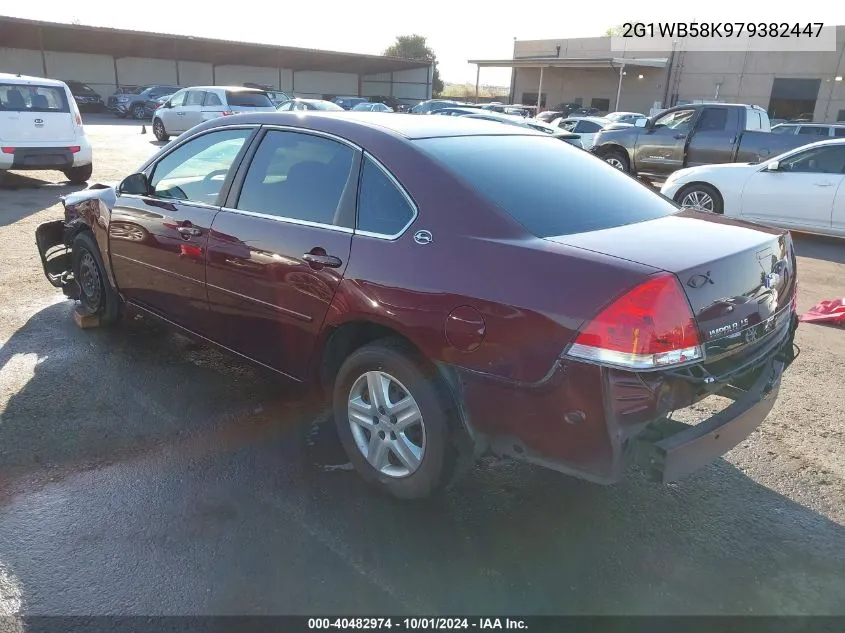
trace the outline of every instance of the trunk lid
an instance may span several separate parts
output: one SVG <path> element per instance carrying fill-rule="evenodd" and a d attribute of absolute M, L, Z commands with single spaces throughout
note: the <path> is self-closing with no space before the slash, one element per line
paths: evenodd
<path fill-rule="evenodd" d="M 791 238 L 787 232 L 728 219 L 717 215 L 684 210 L 678 214 L 657 219 L 608 229 L 549 238 L 555 242 L 606 254 L 653 267 L 676 275 L 692 307 L 704 346 L 708 364 L 756 349 L 789 318 L 791 302 L 796 288 L 796 270 Z"/>
<path fill-rule="evenodd" d="M 0 141 L 13 146 L 18 143 L 46 142 L 59 144 L 66 143 L 71 145 L 76 137 L 73 117 L 72 113 L 28 112 L 13 112 L 0 111 Z"/>

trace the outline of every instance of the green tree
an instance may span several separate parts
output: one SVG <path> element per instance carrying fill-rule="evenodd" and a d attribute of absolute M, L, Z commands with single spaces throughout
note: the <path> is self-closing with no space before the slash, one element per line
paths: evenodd
<path fill-rule="evenodd" d="M 620 36 L 624 33 L 623 24 L 618 24 L 614 26 L 609 28 L 605 31 L 604 35 L 608 37 L 615 36 Z"/>
<path fill-rule="evenodd" d="M 426 36 L 414 34 L 412 35 L 397 36 L 396 41 L 384 51 L 383 55 L 409 59 L 430 61 L 434 63 L 434 71 L 432 83 L 432 91 L 434 95 L 440 95 L 445 87 L 440 77 L 436 55 L 427 44 Z"/>

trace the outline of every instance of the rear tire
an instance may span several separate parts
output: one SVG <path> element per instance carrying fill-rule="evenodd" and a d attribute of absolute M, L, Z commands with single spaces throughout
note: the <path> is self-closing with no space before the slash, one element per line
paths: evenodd
<path fill-rule="evenodd" d="M 66 178 L 73 184 L 85 184 L 91 177 L 93 169 L 93 165 L 91 164 L 75 167 L 63 171 Z"/>
<path fill-rule="evenodd" d="M 153 133 L 157 140 L 163 142 L 167 142 L 170 137 L 165 128 L 163 123 L 161 119 L 155 118 L 153 121 Z"/>
<path fill-rule="evenodd" d="M 72 268 L 75 280 L 79 289 L 79 300 L 82 310 L 87 314 L 99 316 L 101 325 L 110 325 L 116 321 L 119 314 L 120 300 L 119 296 L 109 283 L 99 249 L 92 234 L 87 231 L 82 231 L 76 235 L 72 243 Z"/>
<path fill-rule="evenodd" d="M 686 208 L 690 208 L 702 211 L 707 211 L 719 214 L 723 214 L 723 201 L 721 196 L 717 189 L 712 186 L 705 183 L 694 183 L 681 189 L 675 196 L 674 200 Z"/>
<path fill-rule="evenodd" d="M 625 173 L 630 173 L 630 163 L 626 154 L 618 150 L 609 150 L 601 154 L 601 158 L 607 163 L 613 167 Z"/>
<path fill-rule="evenodd" d="M 362 478 L 370 484 L 400 499 L 419 499 L 427 497 L 454 481 L 459 454 L 452 437 L 458 427 L 453 407 L 439 378 L 406 343 L 399 339 L 382 339 L 355 350 L 342 365 L 333 388 L 333 411 L 340 439 L 351 462 Z M 382 414 L 371 394 L 386 394 Z M 401 402 L 406 403 L 404 407 L 392 407 Z"/>
<path fill-rule="evenodd" d="M 138 120 L 142 120 L 146 118 L 146 110 L 143 105 L 140 104 L 133 107 L 132 111 L 132 115 L 134 119 Z"/>

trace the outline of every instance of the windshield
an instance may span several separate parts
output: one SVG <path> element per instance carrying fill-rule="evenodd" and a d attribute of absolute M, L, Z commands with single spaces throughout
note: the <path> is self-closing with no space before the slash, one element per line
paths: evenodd
<path fill-rule="evenodd" d="M 0 83 L 0 111 L 25 112 L 62 112 L 66 113 L 70 111 L 64 88 L 59 87 L 29 84 L 6 84 Z"/>
<path fill-rule="evenodd" d="M 524 226 L 530 233 L 542 238 L 598 230 L 645 221 L 673 214 L 678 211 L 676 206 L 647 187 L 599 159 L 555 138 L 531 135 L 508 136 L 469 136 L 420 139 L 415 144 Z"/>

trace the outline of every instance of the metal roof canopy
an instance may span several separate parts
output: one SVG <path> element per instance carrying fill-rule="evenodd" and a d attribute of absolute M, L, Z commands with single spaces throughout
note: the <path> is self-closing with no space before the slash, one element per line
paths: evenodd
<path fill-rule="evenodd" d="M 621 96 L 622 82 L 624 70 L 627 66 L 665 68 L 668 62 L 668 58 L 635 58 L 613 57 L 586 57 L 582 58 L 574 57 L 567 58 L 551 57 L 536 57 L 532 58 L 520 58 L 500 60 L 468 60 L 468 62 L 477 66 L 476 94 L 477 96 L 480 77 L 480 68 L 485 67 L 540 68 L 540 77 L 538 93 L 538 110 L 542 93 L 543 79 L 543 72 L 545 68 L 567 68 L 587 70 L 596 69 L 618 69 L 619 79 L 618 83 L 615 109 L 618 110 Z"/>
<path fill-rule="evenodd" d="M 117 58 L 132 57 L 204 62 L 219 65 L 233 64 L 237 65 L 302 70 L 343 72 L 369 74 L 430 67 L 432 62 L 391 57 L 232 41 L 172 34 L 154 33 L 121 29 L 49 22 L 0 16 L 0 41 L 2 47 L 77 53 L 100 54 Z"/>

